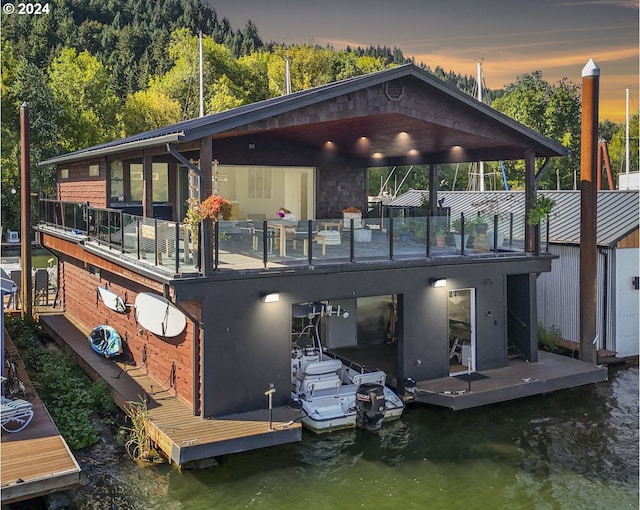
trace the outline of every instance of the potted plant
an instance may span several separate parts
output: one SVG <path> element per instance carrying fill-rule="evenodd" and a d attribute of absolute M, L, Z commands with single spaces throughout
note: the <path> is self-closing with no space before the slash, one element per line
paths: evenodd
<path fill-rule="evenodd" d="M 465 217 L 464 220 L 464 241 L 462 238 L 462 230 L 463 225 L 462 221 L 463 215 L 461 215 L 455 219 L 451 222 L 452 230 L 451 234 L 452 234 L 456 248 L 456 249 L 461 250 L 462 246 L 466 246 L 471 233 L 473 227 L 471 222 Z"/>
<path fill-rule="evenodd" d="M 475 234 L 486 234 L 487 230 L 487 224 L 485 220 L 481 215 L 477 215 L 472 221 L 471 223 L 473 227 Z"/>
<path fill-rule="evenodd" d="M 538 225 L 549 220 L 552 210 L 556 203 L 553 199 L 541 194 L 538 194 L 533 202 L 529 212 L 528 223 L 532 225 Z"/>
<path fill-rule="evenodd" d="M 436 244 L 437 247 L 445 247 L 446 245 L 446 232 L 443 228 L 439 228 L 436 232 L 435 236 Z"/>
<path fill-rule="evenodd" d="M 218 195 L 211 195 L 201 202 L 196 198 L 188 198 L 187 203 L 188 207 L 186 215 L 183 221 L 188 227 L 191 233 L 194 245 L 197 245 L 198 227 L 200 223 L 203 219 L 212 219 L 216 221 L 224 220 L 228 220 L 231 214 L 232 206 L 228 200 Z"/>

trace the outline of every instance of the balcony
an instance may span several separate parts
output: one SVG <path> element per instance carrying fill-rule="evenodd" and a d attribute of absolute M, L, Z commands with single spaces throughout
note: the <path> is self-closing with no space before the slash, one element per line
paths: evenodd
<path fill-rule="evenodd" d="M 211 267 L 216 271 L 233 271 L 252 272 L 301 270 L 332 265 L 375 264 L 395 262 L 448 263 L 455 259 L 470 260 L 524 256 L 524 214 L 507 213 L 490 217 L 460 215 L 455 217 L 446 216 L 365 218 L 362 222 L 342 218 L 309 220 L 293 222 L 265 219 L 215 222 L 211 252 Z M 41 200 L 39 231 L 76 242 L 99 255 L 117 259 L 124 264 L 168 278 L 195 278 L 203 276 L 202 244 L 186 224 L 127 214 L 120 210 L 52 200 Z M 542 225 L 542 236 L 548 248 L 548 225 Z"/>

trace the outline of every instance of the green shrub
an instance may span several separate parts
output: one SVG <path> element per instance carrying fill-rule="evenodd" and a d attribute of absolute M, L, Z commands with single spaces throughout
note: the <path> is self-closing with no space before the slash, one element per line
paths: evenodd
<path fill-rule="evenodd" d="M 15 317 L 7 317 L 6 327 L 21 356 L 28 374 L 39 396 L 45 404 L 59 431 L 71 448 L 77 449 L 92 445 L 99 440 L 99 432 L 91 417 L 96 412 L 105 422 L 113 421 L 113 413 L 115 406 L 104 381 L 92 382 L 71 357 L 55 349 L 45 346 L 49 340 L 45 332 L 32 320 L 25 320 Z"/>
<path fill-rule="evenodd" d="M 538 345 L 540 349 L 550 352 L 556 352 L 559 350 L 562 337 L 560 329 L 555 326 L 551 326 L 548 331 L 542 323 L 538 323 L 537 327 L 538 341 Z"/>

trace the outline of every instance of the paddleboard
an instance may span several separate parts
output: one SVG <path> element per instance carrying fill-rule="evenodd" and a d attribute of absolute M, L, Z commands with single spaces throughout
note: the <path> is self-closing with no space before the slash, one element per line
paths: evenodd
<path fill-rule="evenodd" d="M 177 308 L 162 296 L 150 293 L 139 293 L 135 299 L 136 315 L 136 319 L 139 325 L 151 332 L 159 336 L 166 337 L 174 337 L 183 332 L 186 326 L 186 316 Z"/>
<path fill-rule="evenodd" d="M 125 304 L 123 299 L 117 294 L 104 287 L 97 287 L 101 298 L 104 304 L 110 309 L 120 313 L 125 313 L 127 310 L 126 304 Z"/>

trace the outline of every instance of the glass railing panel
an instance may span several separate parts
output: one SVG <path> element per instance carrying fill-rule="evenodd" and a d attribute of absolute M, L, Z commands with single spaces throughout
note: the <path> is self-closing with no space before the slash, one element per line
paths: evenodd
<path fill-rule="evenodd" d="M 222 267 L 230 267 L 243 265 L 248 267 L 255 263 L 258 267 L 262 262 L 262 256 L 257 247 L 263 243 L 256 238 L 260 236 L 256 231 L 254 223 L 247 221 L 220 221 L 218 224 L 218 265 Z M 254 239 L 256 248 L 254 251 Z"/>
<path fill-rule="evenodd" d="M 389 223 L 388 218 L 365 218 L 363 228 L 353 230 L 354 252 L 354 260 L 382 260 L 389 259 L 390 252 L 388 231 Z"/>

